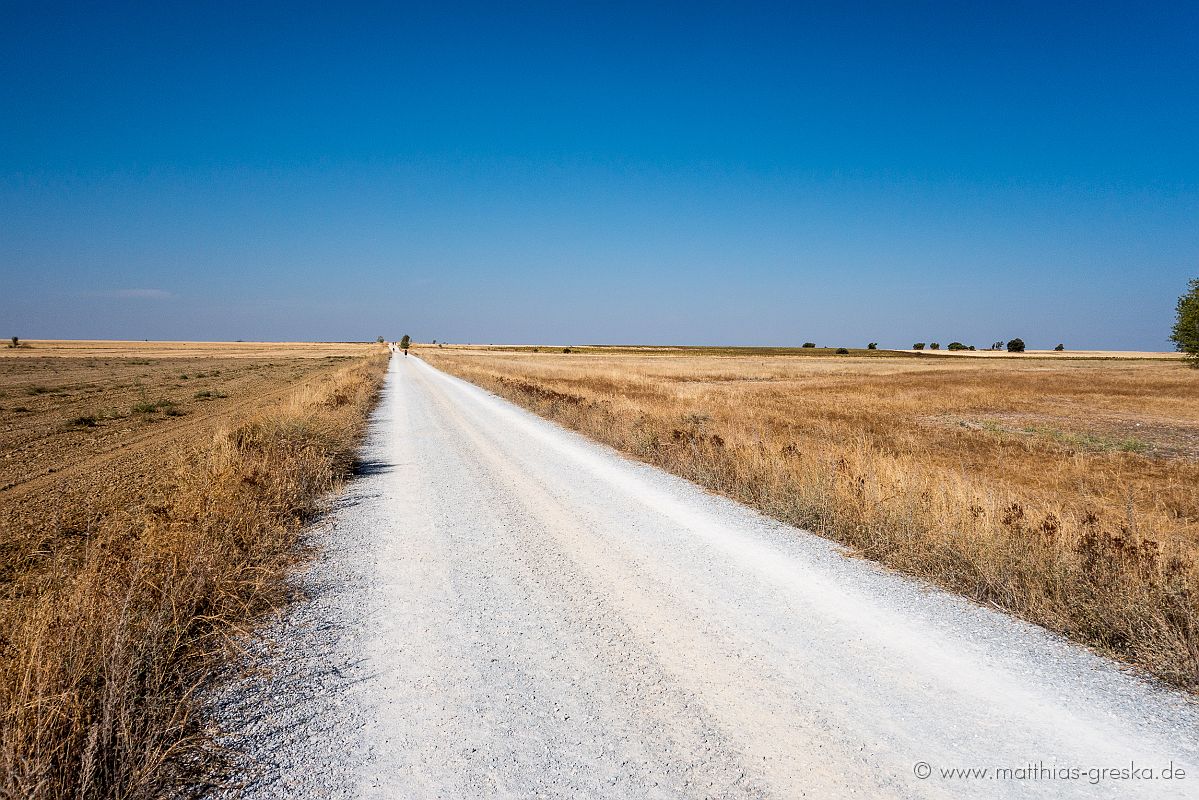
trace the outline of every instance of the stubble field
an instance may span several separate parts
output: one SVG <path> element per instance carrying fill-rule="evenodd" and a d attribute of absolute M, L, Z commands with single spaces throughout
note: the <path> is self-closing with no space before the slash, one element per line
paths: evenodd
<path fill-rule="evenodd" d="M 361 344 L 33 342 L 0 353 L 0 797 L 154 797 L 200 789 L 219 772 L 220 758 L 202 714 L 198 691 L 236 650 L 238 638 L 264 613 L 284 601 L 286 569 L 297 555 L 295 533 L 352 465 L 353 452 L 387 365 L 386 348 Z"/>
<path fill-rule="evenodd" d="M 874 351 L 843 355 L 719 349 L 579 348 L 513 348 L 421 347 L 413 351 L 437 366 L 641 459 L 844 544 L 862 555 L 1053 629 L 1193 691 L 1199 688 L 1199 373 L 1173 358 L 1068 358 L 1033 355 L 978 359 Z"/>

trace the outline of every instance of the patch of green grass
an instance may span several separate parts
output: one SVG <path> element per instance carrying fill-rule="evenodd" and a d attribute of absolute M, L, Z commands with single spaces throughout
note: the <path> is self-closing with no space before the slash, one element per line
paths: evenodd
<path fill-rule="evenodd" d="M 1064 444 L 1082 449 L 1102 451 L 1117 451 L 1135 453 L 1145 452 L 1150 449 L 1150 444 L 1134 437 L 1120 437 L 1116 438 L 1087 433 L 1078 433 L 1060 430 L 1047 427 L 1025 428 L 1026 433 L 1044 436 Z"/>
<path fill-rule="evenodd" d="M 1067 431 L 1045 425 L 1028 425 L 1017 428 L 1008 427 L 992 420 L 984 420 L 978 424 L 983 431 L 1003 436 L 1034 436 L 1076 449 L 1095 451 L 1114 451 L 1134 453 L 1144 453 L 1152 448 L 1150 443 L 1134 437 L 1110 437 L 1092 433 Z"/>
<path fill-rule="evenodd" d="M 195 398 L 201 400 L 209 400 L 213 399 L 228 398 L 227 394 L 218 390 L 202 390 L 196 392 L 194 395 Z"/>
<path fill-rule="evenodd" d="M 168 410 L 175 406 L 175 402 L 168 399 L 160 399 L 156 401 L 143 401 L 133 406 L 133 412 L 138 413 L 153 413 L 161 409 Z"/>

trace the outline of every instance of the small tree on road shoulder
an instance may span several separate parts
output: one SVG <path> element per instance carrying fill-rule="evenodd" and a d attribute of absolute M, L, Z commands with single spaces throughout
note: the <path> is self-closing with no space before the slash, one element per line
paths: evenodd
<path fill-rule="evenodd" d="M 409 335 L 404 335 L 400 342 L 400 348 L 406 351 L 409 349 L 411 341 Z"/>
<path fill-rule="evenodd" d="M 1178 299 L 1176 320 L 1170 338 L 1175 344 L 1178 350 L 1187 354 L 1190 365 L 1199 369 L 1199 278 L 1190 280 L 1188 291 Z"/>
<path fill-rule="evenodd" d="M 1019 338 L 1015 338 L 1009 341 L 1008 340 L 1006 347 L 1008 352 L 1021 353 L 1025 351 L 1025 342 Z"/>
<path fill-rule="evenodd" d="M 925 349 L 925 343 L 921 342 L 917 342 L 912 345 L 912 349 L 919 351 Z"/>

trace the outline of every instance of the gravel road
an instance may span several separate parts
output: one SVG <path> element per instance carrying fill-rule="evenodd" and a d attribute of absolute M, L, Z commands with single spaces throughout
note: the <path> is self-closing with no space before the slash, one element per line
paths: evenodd
<path fill-rule="evenodd" d="M 413 798 L 568 797 L 590 798 L 1199 797 L 1199 707 L 1186 697 L 1124 672 L 1116 665 L 1036 628 L 845 555 L 838 547 L 583 439 L 411 357 L 396 356 L 364 450 L 365 465 L 326 523 L 311 533 L 322 553 L 299 579 L 310 596 L 280 619 L 251 659 L 270 673 L 246 679 L 220 698 L 232 745 L 248 752 L 242 784 L 228 796 Z M 949 777 L 944 770 L 990 770 L 986 776 Z M 1172 766 L 1175 778 L 1145 777 Z"/>

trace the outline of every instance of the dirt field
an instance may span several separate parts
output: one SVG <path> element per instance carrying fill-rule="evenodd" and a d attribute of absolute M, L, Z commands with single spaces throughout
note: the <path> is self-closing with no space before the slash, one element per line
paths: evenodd
<path fill-rule="evenodd" d="M 242 631 L 284 598 L 284 579 L 295 554 L 295 533 L 351 465 L 353 451 L 387 364 L 385 347 L 360 344 L 34 342 L 20 348 L 0 348 L 0 702 L 0 797 L 158 797 L 191 782 L 210 780 L 220 759 L 198 713 L 196 686 L 212 677 Z"/>
<path fill-rule="evenodd" d="M 90 524 L 123 493 L 135 494 L 154 474 L 163 454 L 205 441 L 235 418 L 272 403 L 305 381 L 326 375 L 366 351 L 366 345 L 225 343 L 37 342 L 18 349 L 0 347 L 0 546 L 0 580 L 13 575 L 54 550 L 54 541 L 84 537 Z"/>
<path fill-rule="evenodd" d="M 414 351 L 428 361 L 634 455 L 784 519 L 849 544 L 865 555 L 1018 614 L 1149 669 L 1172 682 L 1195 689 L 1199 682 L 1199 372 L 1171 358 L 1097 358 L 1028 355 L 956 358 L 872 351 L 869 358 L 760 350 L 606 348 L 522 348 L 518 351 L 424 346 Z"/>

